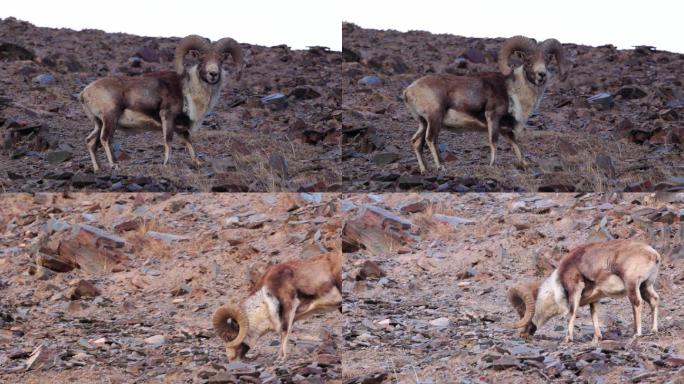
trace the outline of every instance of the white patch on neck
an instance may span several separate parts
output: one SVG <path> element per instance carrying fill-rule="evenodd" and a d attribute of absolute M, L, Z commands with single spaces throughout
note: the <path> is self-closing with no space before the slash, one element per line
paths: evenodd
<path fill-rule="evenodd" d="M 558 273 L 557 269 L 540 285 L 535 306 L 535 314 L 533 320 L 534 324 L 539 327 L 545 323 L 551 318 L 558 315 L 565 316 L 569 313 L 569 306 L 565 291 L 562 285 Z"/>
<path fill-rule="evenodd" d="M 520 124 L 524 126 L 530 115 L 537 110 L 541 102 L 545 90 L 546 84 L 541 86 L 537 86 L 528 81 L 525 75 L 523 67 L 520 66 L 514 69 L 512 78 L 507 80 L 507 84 L 509 99 L 509 112 L 516 120 Z"/>
<path fill-rule="evenodd" d="M 281 322 L 278 313 L 279 304 L 277 299 L 269 293 L 266 286 L 244 300 L 243 304 L 243 308 L 249 320 L 249 331 L 244 342 L 251 346 L 259 337 L 269 332 L 274 331 L 278 332 L 281 328 Z"/>
<path fill-rule="evenodd" d="M 188 76 L 183 78 L 183 83 L 182 87 L 183 95 L 183 111 L 189 118 L 191 122 L 189 129 L 193 131 L 199 126 L 206 115 L 216 104 L 220 95 L 221 87 L 225 76 L 221 76 L 221 80 L 216 84 L 208 84 L 200 78 L 198 66 L 196 65 L 187 69 Z"/>

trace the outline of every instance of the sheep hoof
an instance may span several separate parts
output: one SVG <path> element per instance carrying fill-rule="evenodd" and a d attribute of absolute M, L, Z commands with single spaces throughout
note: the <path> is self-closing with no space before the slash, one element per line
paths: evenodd
<path fill-rule="evenodd" d="M 602 337 L 601 336 L 597 336 L 595 335 L 592 340 L 592 344 L 595 346 L 597 346 L 602 339 Z"/>
<path fill-rule="evenodd" d="M 569 336 L 566 336 L 563 343 L 568 344 L 573 342 L 573 338 Z"/>

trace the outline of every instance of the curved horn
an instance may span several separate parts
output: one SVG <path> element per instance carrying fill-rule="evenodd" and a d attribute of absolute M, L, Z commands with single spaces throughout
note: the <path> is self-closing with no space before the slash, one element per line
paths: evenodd
<path fill-rule="evenodd" d="M 531 290 L 527 286 L 518 285 L 509 289 L 508 294 L 508 300 L 518 311 L 522 318 L 517 322 L 510 325 L 513 328 L 521 328 L 527 325 L 534 315 L 535 307 L 535 299 Z M 521 301 L 524 306 L 524 313 L 520 313 L 520 307 Z"/>
<path fill-rule="evenodd" d="M 500 71 L 507 77 L 513 71 L 509 66 L 509 58 L 511 54 L 517 51 L 521 51 L 529 56 L 537 53 L 538 47 L 532 39 L 522 36 L 515 36 L 508 39 L 501 48 L 498 59 Z"/>
<path fill-rule="evenodd" d="M 175 52 L 174 61 L 174 67 L 176 71 L 179 75 L 182 75 L 184 71 L 183 60 L 188 51 L 193 50 L 199 51 L 203 53 L 209 51 L 211 48 L 210 42 L 206 39 L 197 35 L 189 35 L 181 40 L 176 48 Z"/>
<path fill-rule="evenodd" d="M 226 347 L 234 348 L 240 345 L 247 335 L 249 324 L 248 319 L 244 311 L 239 308 L 233 306 L 225 305 L 216 310 L 212 320 L 213 326 L 218 336 L 226 342 Z M 232 338 L 235 333 L 234 329 L 228 326 L 227 321 L 229 319 L 234 319 L 238 324 L 239 330 L 236 337 Z"/>
<path fill-rule="evenodd" d="M 236 72 L 235 76 L 239 81 L 243 65 L 243 59 L 242 50 L 239 44 L 234 39 L 230 38 L 223 38 L 214 43 L 214 48 L 217 52 L 222 53 L 230 53 L 236 66 Z"/>
<path fill-rule="evenodd" d="M 550 38 L 541 43 L 542 50 L 545 56 L 549 54 L 555 55 L 554 56 L 557 64 L 559 68 L 559 76 L 562 82 L 567 78 L 567 72 L 565 72 L 566 62 L 563 48 L 560 42 L 556 39 Z"/>

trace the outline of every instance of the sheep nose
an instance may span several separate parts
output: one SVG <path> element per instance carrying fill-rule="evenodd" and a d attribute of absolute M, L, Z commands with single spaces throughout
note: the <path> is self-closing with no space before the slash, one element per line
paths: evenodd
<path fill-rule="evenodd" d="M 539 82 L 544 82 L 546 77 L 546 73 L 539 73 L 537 74 Z"/>
<path fill-rule="evenodd" d="M 207 73 L 209 78 L 211 81 L 215 81 L 218 77 L 218 72 L 211 71 Z"/>

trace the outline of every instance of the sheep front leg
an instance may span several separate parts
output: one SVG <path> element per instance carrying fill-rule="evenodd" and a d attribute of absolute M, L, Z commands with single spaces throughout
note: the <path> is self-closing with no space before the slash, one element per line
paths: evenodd
<path fill-rule="evenodd" d="M 524 168 L 528 165 L 517 142 L 516 137 L 522 130 L 522 126 L 516 124 L 516 128 L 512 131 L 504 131 L 504 137 L 506 137 L 511 145 L 519 162 L 520 166 Z"/>
<path fill-rule="evenodd" d="M 602 338 L 602 334 L 600 328 L 599 320 L 598 315 L 598 303 L 591 303 L 590 308 L 593 326 L 594 326 L 594 337 L 593 335 L 592 343 L 597 344 Z"/>
<path fill-rule="evenodd" d="M 184 143 L 192 160 L 197 167 L 200 167 L 202 164 L 198 157 L 197 157 L 193 146 L 190 137 L 190 132 L 188 131 L 183 131 L 179 133 L 181 139 Z"/>
<path fill-rule="evenodd" d="M 160 115 L 162 123 L 162 130 L 164 142 L 164 158 L 163 165 L 166 166 L 170 159 L 171 143 L 175 127 L 174 123 L 175 117 L 172 113 L 165 111 L 161 111 Z"/>
<path fill-rule="evenodd" d="M 497 148 L 496 147 L 498 141 L 499 129 L 499 119 L 497 114 L 493 111 L 485 111 L 485 118 L 487 122 L 488 134 L 490 150 L 490 166 L 493 166 L 495 162 Z"/>

